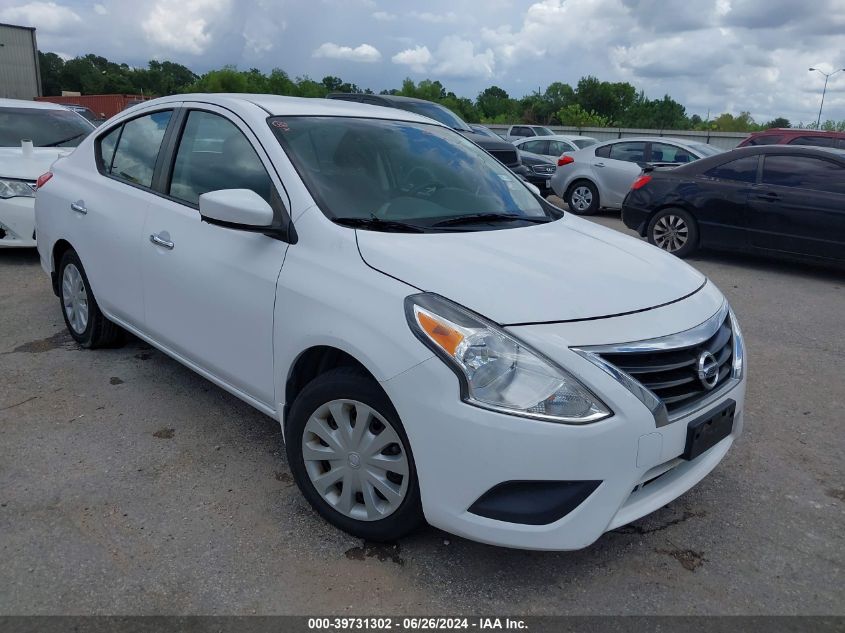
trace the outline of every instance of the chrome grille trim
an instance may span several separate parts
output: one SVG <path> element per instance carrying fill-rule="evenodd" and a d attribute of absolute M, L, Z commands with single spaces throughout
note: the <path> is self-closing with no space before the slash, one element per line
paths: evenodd
<path fill-rule="evenodd" d="M 658 338 L 608 345 L 578 347 L 571 349 L 610 375 L 643 403 L 652 412 L 657 427 L 661 427 L 707 406 L 735 387 L 740 381 L 740 377 L 733 368 L 734 359 L 738 351 L 741 359 L 744 355 L 741 337 L 736 319 L 725 301 L 715 314 L 699 325 L 682 332 Z M 698 381 L 685 373 L 692 375 L 695 358 L 686 358 L 684 352 L 709 342 L 719 356 L 721 371 L 718 382 L 712 391 L 698 390 L 661 397 L 651 389 L 661 390 L 674 389 Z M 662 364 L 656 363 L 654 358 L 645 358 L 642 366 L 635 366 L 638 379 L 630 373 L 604 356 L 609 356 L 618 363 L 621 356 L 632 354 L 632 362 L 637 360 L 636 355 L 656 354 L 668 356 Z M 649 389 L 647 377 L 655 373 L 657 381 L 652 380 Z"/>

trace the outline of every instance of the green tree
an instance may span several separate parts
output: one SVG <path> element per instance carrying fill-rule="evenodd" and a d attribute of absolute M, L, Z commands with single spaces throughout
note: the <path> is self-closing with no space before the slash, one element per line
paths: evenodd
<path fill-rule="evenodd" d="M 561 109 L 557 115 L 561 125 L 575 127 L 580 129 L 586 127 L 609 127 L 610 125 L 608 118 L 599 114 L 594 111 L 588 111 L 578 104 L 572 104 Z"/>
<path fill-rule="evenodd" d="M 38 51 L 42 88 L 42 92 L 44 96 L 54 96 L 61 95 L 62 88 L 61 83 L 61 75 L 64 64 L 64 60 L 56 54 L 51 52 L 45 53 Z"/>
<path fill-rule="evenodd" d="M 477 95 L 476 104 L 479 112 L 485 120 L 495 120 L 503 116 L 507 116 L 513 118 L 517 113 L 516 102 L 510 98 L 507 92 L 498 86 L 490 86 Z"/>
<path fill-rule="evenodd" d="M 783 117 L 778 117 L 764 124 L 762 127 L 766 129 L 777 128 L 790 128 L 791 126 L 790 121 Z"/>

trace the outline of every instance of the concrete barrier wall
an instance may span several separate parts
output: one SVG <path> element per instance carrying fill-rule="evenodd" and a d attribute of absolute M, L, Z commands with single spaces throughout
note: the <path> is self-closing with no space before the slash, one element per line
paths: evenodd
<path fill-rule="evenodd" d="M 734 149 L 750 133 L 732 132 L 713 132 L 689 130 L 666 130 L 619 128 L 596 128 L 588 127 L 582 128 L 558 126 L 547 126 L 558 134 L 571 135 L 580 135 L 593 137 L 601 141 L 611 140 L 619 138 L 647 136 L 672 137 L 684 140 L 707 143 L 726 150 Z M 505 134 L 510 126 L 490 124 L 486 126 L 498 134 Z"/>

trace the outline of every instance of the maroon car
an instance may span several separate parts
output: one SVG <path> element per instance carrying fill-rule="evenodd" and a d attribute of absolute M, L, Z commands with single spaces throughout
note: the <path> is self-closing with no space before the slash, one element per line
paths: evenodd
<path fill-rule="evenodd" d="M 845 132 L 820 131 L 804 129 L 782 128 L 774 128 L 764 131 L 753 133 L 741 142 L 737 147 L 764 145 L 794 145 L 824 147 L 831 147 L 845 149 Z"/>

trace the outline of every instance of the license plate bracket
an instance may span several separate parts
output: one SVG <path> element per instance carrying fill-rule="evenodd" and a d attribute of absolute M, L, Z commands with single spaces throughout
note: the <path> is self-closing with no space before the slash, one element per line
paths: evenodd
<path fill-rule="evenodd" d="M 693 460 L 730 435 L 732 431 L 736 406 L 736 402 L 732 400 L 726 400 L 718 409 L 712 410 L 688 424 L 685 450 L 681 457 L 686 460 Z"/>

